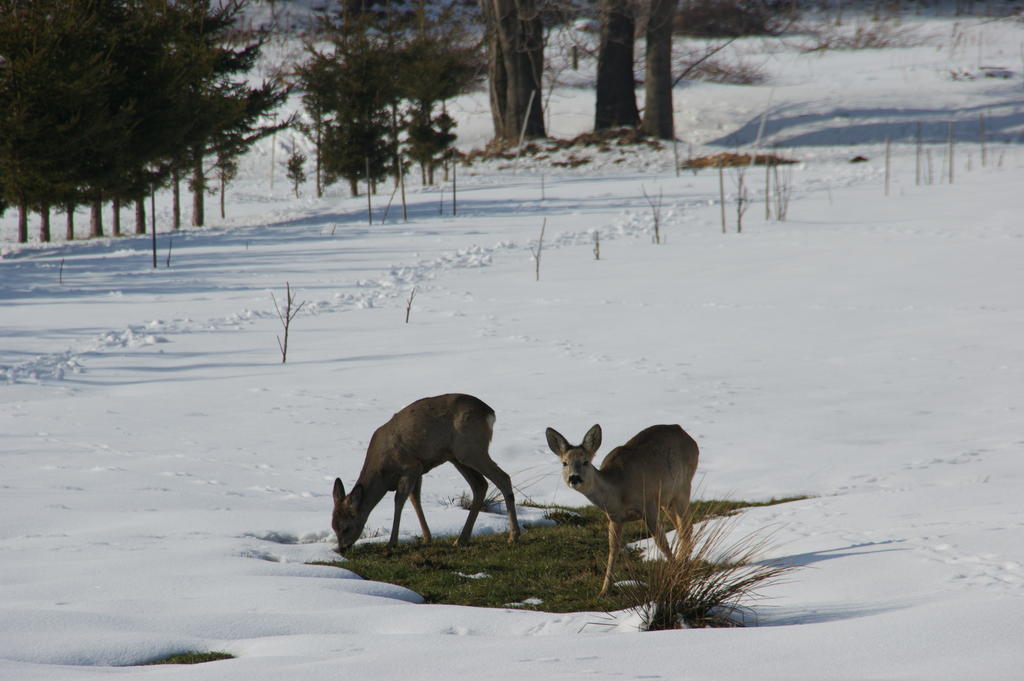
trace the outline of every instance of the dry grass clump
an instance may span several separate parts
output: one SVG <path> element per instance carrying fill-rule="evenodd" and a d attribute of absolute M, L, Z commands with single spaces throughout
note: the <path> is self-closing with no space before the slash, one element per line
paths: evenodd
<path fill-rule="evenodd" d="M 756 154 L 752 156 L 750 154 L 727 152 L 722 152 L 717 154 L 689 159 L 682 164 L 683 169 L 696 169 L 724 167 L 761 166 L 768 165 L 772 166 L 794 164 L 798 161 L 771 154 Z"/>
<path fill-rule="evenodd" d="M 691 537 L 678 547 L 675 559 L 649 561 L 632 565 L 640 571 L 618 587 L 633 605 L 629 608 L 640 617 L 642 629 L 649 631 L 693 627 L 732 627 L 744 625 L 750 602 L 759 599 L 761 589 L 778 581 L 799 566 L 793 564 L 762 559 L 771 542 L 771 533 L 756 532 L 733 539 L 737 516 L 719 516 L 694 526 Z"/>

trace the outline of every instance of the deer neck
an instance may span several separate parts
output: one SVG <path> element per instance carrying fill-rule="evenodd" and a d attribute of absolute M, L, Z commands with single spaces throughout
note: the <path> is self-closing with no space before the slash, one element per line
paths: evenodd
<path fill-rule="evenodd" d="M 585 485 L 577 489 L 594 504 L 606 512 L 609 516 L 613 518 L 621 513 L 623 509 L 621 489 L 612 476 L 591 465 L 591 470 Z"/>
<path fill-rule="evenodd" d="M 368 474 L 363 470 L 355 485 L 362 485 L 363 489 L 363 496 L 358 509 L 358 515 L 364 524 L 371 512 L 382 499 L 388 491 L 385 484 L 379 475 Z"/>

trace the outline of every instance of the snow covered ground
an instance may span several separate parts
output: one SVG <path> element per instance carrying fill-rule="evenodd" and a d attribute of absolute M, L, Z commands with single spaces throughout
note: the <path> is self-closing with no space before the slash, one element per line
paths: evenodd
<path fill-rule="evenodd" d="M 1020 679 L 1024 674 L 1024 301 L 1024 225 L 1020 222 L 1024 114 L 1019 23 L 931 19 L 915 25 L 920 47 L 807 55 L 750 42 L 735 48 L 764 67 L 769 81 L 757 87 L 693 84 L 676 92 L 685 154 L 747 148 L 758 139 L 797 159 L 788 221 L 764 220 L 760 168 L 747 175 L 754 201 L 735 235 L 735 174 L 726 174 L 729 234 L 721 234 L 717 172 L 674 174 L 672 149 L 616 151 L 572 170 L 528 160 L 459 169 L 458 215 L 451 215 L 451 186 L 410 190 L 410 220 L 379 223 L 387 195 L 375 197 L 375 225 L 366 225 L 365 203 L 334 186 L 324 200 L 291 197 L 280 167 L 271 191 L 268 142 L 254 151 L 229 198 L 229 220 L 172 237 L 160 233 L 160 268 L 151 269 L 146 237 L 18 247 L 11 213 L 3 219 L 0 281 L 0 679 L 192 678 L 197 679 L 589 679 Z M 582 504 L 586 499 L 565 488 L 542 434 L 550 424 L 574 440 L 599 421 L 608 449 L 652 423 L 680 423 L 701 443 L 700 496 L 752 499 L 807 493 L 809 500 L 746 512 L 738 530 L 770 529 L 778 542 L 772 554 L 808 566 L 766 593 L 753 628 L 637 634 L 604 613 L 555 614 L 428 605 L 408 591 L 307 562 L 333 558 L 329 519 L 332 480 L 354 481 L 372 430 L 413 399 L 451 391 L 475 393 L 498 412 L 492 455 L 533 501 Z M 434 535 L 459 532 L 466 512 L 450 503 L 466 486 L 450 465 L 426 476 L 423 497 Z M 551 130 L 565 137 L 587 129 L 593 102 L 587 90 L 560 87 L 552 97 Z M 282 301 L 286 281 L 306 305 L 292 324 L 288 362 L 281 364 L 272 294 Z M 477 94 L 456 103 L 465 149 L 484 142 L 490 120 Z M 238 659 L 186 668 L 125 667 L 186 650 L 224 650 Z M 924 127 L 935 181 L 916 183 L 916 123 Z M 663 197 L 660 246 L 652 243 L 653 215 L 644 194 Z M 949 121 L 957 138 L 953 185 L 944 169 Z M 895 138 L 889 196 L 884 195 L 884 138 Z M 368 531 L 391 526 L 387 499 L 370 517 Z M 477 532 L 504 532 L 505 516 L 483 514 Z M 547 219 L 539 283 L 530 253 Z M 981 78 L 981 65 L 1011 69 L 1010 79 Z M 986 113 L 986 166 L 978 137 L 980 113 Z M 277 163 L 293 140 L 280 134 Z M 415 286 L 410 322 L 404 323 L 406 300 Z M 410 510 L 402 528 L 419 531 Z"/>

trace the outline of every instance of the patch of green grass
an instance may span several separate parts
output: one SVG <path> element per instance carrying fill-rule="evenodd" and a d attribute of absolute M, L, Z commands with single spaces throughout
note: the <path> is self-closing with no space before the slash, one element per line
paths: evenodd
<path fill-rule="evenodd" d="M 598 598 L 608 554 L 606 517 L 600 509 L 590 506 L 578 508 L 549 507 L 546 516 L 556 524 L 535 526 L 524 531 L 516 544 L 508 544 L 504 534 L 477 536 L 469 546 L 453 547 L 450 541 L 440 539 L 429 545 L 413 542 L 402 543 L 392 550 L 382 543 L 357 544 L 344 555 L 347 560 L 325 564 L 348 569 L 367 579 L 401 585 L 421 594 L 427 602 L 489 607 L 515 607 L 552 612 L 568 612 L 594 610 L 608 611 L 632 607 L 630 592 L 613 588 L 607 597 Z M 739 509 L 783 502 L 739 502 L 713 501 L 693 501 L 691 510 L 696 521 L 735 513 Z M 618 576 L 639 574 L 642 570 L 639 552 L 626 550 L 619 559 L 615 571 Z M 633 542 L 647 536 L 642 522 L 627 523 L 624 529 L 625 542 Z M 539 599 L 539 603 L 523 603 L 528 599 Z"/>
<path fill-rule="evenodd" d="M 210 652 L 189 652 L 178 654 L 162 659 L 149 662 L 145 665 L 162 665 L 166 664 L 189 665 L 204 663 L 229 659 L 234 659 L 234 656 L 228 653 L 212 651 Z"/>

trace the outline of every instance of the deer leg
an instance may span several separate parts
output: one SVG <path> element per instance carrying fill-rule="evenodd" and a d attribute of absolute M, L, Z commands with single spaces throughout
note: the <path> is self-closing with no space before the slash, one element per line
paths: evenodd
<path fill-rule="evenodd" d="M 609 518 L 608 531 L 608 537 L 609 549 L 607 565 L 603 583 L 598 595 L 600 597 L 606 596 L 610 587 L 613 568 L 621 548 L 621 530 L 622 524 L 614 521 Z"/>
<path fill-rule="evenodd" d="M 660 521 L 660 510 L 656 507 L 653 509 L 648 509 L 644 519 L 646 526 L 657 546 L 665 557 L 669 560 L 673 559 L 673 554 L 667 540 L 663 525 Z"/>
<path fill-rule="evenodd" d="M 394 497 L 394 515 L 391 536 L 387 547 L 394 547 L 398 544 L 399 529 L 401 517 L 401 513 L 407 498 L 412 490 L 417 485 L 416 481 L 420 479 L 420 475 L 415 478 L 404 476 L 399 481 Z"/>
<path fill-rule="evenodd" d="M 416 514 L 422 531 L 422 539 L 424 544 L 431 544 L 432 537 L 421 506 L 421 495 L 422 477 L 419 477 L 409 494 L 409 498 Z"/>
<path fill-rule="evenodd" d="M 455 544 L 464 545 L 470 541 L 472 530 L 478 515 L 483 505 L 487 489 L 487 481 L 479 472 L 460 463 L 452 462 L 470 486 L 472 494 L 472 498 L 467 519 L 463 529 Z"/>
<path fill-rule="evenodd" d="M 509 543 L 516 541 L 520 535 L 520 528 L 518 524 L 514 493 L 510 477 L 495 463 L 490 458 L 486 459 L 473 467 L 492 482 L 502 494 L 508 514 L 509 532 Z"/>

